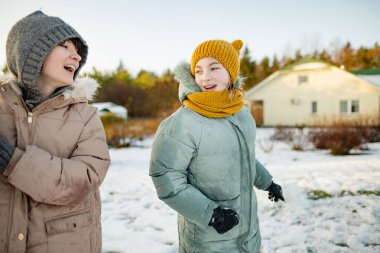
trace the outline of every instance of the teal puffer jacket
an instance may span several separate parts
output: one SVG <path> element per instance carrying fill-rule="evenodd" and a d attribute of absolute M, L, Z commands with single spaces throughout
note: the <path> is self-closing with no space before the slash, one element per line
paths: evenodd
<path fill-rule="evenodd" d="M 253 186 L 264 190 L 271 184 L 272 178 L 268 171 L 255 158 L 255 123 L 248 109 L 244 108 L 237 113 L 226 118 L 215 119 L 205 117 L 184 106 L 161 123 L 156 135 L 152 150 L 150 166 L 150 175 L 156 188 L 158 197 L 179 213 L 178 222 L 180 252 L 208 252 L 229 252 L 259 252 L 261 242 L 257 212 L 257 202 Z M 232 208 L 240 215 L 240 223 L 225 234 L 218 234 L 209 224 L 213 211 L 218 206 Z M 180 89 L 180 98 L 184 91 Z"/>

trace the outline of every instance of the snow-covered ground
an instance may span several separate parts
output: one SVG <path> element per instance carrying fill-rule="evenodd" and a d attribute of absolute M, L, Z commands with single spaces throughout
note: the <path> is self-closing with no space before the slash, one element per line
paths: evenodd
<path fill-rule="evenodd" d="M 307 151 L 299 152 L 290 150 L 289 146 L 282 143 L 274 143 L 272 152 L 266 153 L 256 144 L 257 157 L 274 176 L 274 181 L 282 185 L 286 202 L 275 203 L 268 200 L 266 192 L 256 190 L 258 198 L 260 226 L 262 237 L 262 253 L 341 252 L 380 252 L 380 197 L 372 193 L 380 193 L 380 143 L 369 144 L 369 150 L 355 155 L 336 157 L 329 155 L 327 151 Z M 177 234 L 176 213 L 157 198 L 154 187 L 148 173 L 150 150 L 152 139 L 147 139 L 138 147 L 115 150 L 111 150 L 112 164 L 101 188 L 102 202 L 103 252 L 111 253 L 172 253 L 177 252 L 178 243 Z M 257 139 L 264 146 L 268 146 L 268 136 L 272 134 L 273 129 L 257 129 Z M 308 198 L 307 192 L 322 190 L 334 197 L 315 200 Z"/>

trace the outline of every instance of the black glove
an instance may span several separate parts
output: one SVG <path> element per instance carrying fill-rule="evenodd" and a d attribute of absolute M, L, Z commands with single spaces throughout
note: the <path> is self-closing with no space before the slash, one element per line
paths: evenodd
<path fill-rule="evenodd" d="M 285 200 L 282 194 L 282 189 L 280 185 L 276 184 L 272 181 L 271 185 L 265 190 L 268 191 L 269 191 L 268 196 L 268 197 L 271 201 L 275 201 L 276 203 L 280 198 L 282 201 L 286 201 Z"/>
<path fill-rule="evenodd" d="M 233 210 L 228 208 L 224 208 L 218 207 L 213 210 L 213 214 L 211 219 L 208 225 L 213 226 L 216 231 L 220 234 L 222 234 L 228 231 L 233 228 L 233 227 L 239 223 L 239 215 Z"/>
<path fill-rule="evenodd" d="M 14 147 L 11 145 L 5 140 L 0 138 L 0 173 L 2 173 L 8 165 L 10 160 L 13 155 L 14 151 Z"/>

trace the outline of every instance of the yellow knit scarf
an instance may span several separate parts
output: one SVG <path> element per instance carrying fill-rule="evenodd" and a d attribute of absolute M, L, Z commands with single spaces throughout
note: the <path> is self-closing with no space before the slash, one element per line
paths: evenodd
<path fill-rule="evenodd" d="M 207 92 L 203 92 L 195 93 L 187 95 L 187 99 L 183 102 L 187 107 L 196 112 L 204 116 L 214 118 L 220 118 L 227 117 L 240 111 L 244 106 L 244 96 L 242 90 L 236 90 L 236 92 L 232 98 L 229 91 Z"/>

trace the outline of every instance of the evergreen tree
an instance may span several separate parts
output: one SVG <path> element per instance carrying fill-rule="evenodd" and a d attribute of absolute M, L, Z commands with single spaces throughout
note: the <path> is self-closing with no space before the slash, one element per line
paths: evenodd
<path fill-rule="evenodd" d="M 319 52 L 317 51 L 319 50 L 316 50 L 309 56 L 314 59 L 318 59 Z"/>
<path fill-rule="evenodd" d="M 154 73 L 143 70 L 141 70 L 134 81 L 135 84 L 144 89 L 151 88 L 154 86 L 158 78 L 157 77 Z"/>
<path fill-rule="evenodd" d="M 350 41 L 349 43 L 348 41 L 344 47 L 343 46 L 341 58 L 342 60 L 341 65 L 343 65 L 345 69 L 349 71 L 354 67 L 355 63 L 354 57 L 353 50 L 351 47 Z"/>
<path fill-rule="evenodd" d="M 264 79 L 269 75 L 271 74 L 270 69 L 270 64 L 269 59 L 268 57 L 264 57 L 261 61 L 258 68 L 256 69 L 258 70 L 257 72 L 258 80 L 256 81 L 260 82 Z"/>
<path fill-rule="evenodd" d="M 163 82 L 176 82 L 174 78 L 174 76 L 173 72 L 169 69 L 167 69 L 158 79 L 158 81 Z"/>
<path fill-rule="evenodd" d="M 119 61 L 119 64 L 116 70 L 116 71 L 111 74 L 111 79 L 117 81 L 123 82 L 125 83 L 129 83 L 132 81 L 132 77 L 130 73 L 128 71 L 124 66 L 123 62 L 121 61 Z"/>
<path fill-rule="evenodd" d="M 295 52 L 295 56 L 294 61 L 296 62 L 302 59 L 303 57 L 300 49 L 299 49 Z"/>
<path fill-rule="evenodd" d="M 276 55 L 274 55 L 273 58 L 272 62 L 271 71 L 269 72 L 273 73 L 277 71 L 278 69 L 279 71 L 280 65 Z"/>
<path fill-rule="evenodd" d="M 361 47 L 356 51 L 355 56 L 355 61 L 356 63 L 354 68 L 353 69 L 353 70 L 357 70 L 369 68 L 371 60 L 368 56 L 370 56 L 369 51 L 368 49 L 364 47 Z"/>
<path fill-rule="evenodd" d="M 321 51 L 317 57 L 317 59 L 319 59 L 320 60 L 331 64 L 332 62 L 332 58 L 330 54 L 329 54 L 327 50 L 325 50 L 325 49 Z"/>
<path fill-rule="evenodd" d="M 244 77 L 245 78 L 244 85 L 244 89 L 248 89 L 253 87 L 253 86 L 257 84 L 256 69 L 256 65 L 255 61 L 251 61 L 250 53 L 248 47 L 245 47 L 243 54 L 240 61 L 240 75 Z"/>
<path fill-rule="evenodd" d="M 373 47 L 369 50 L 367 54 L 367 58 L 371 60 L 370 61 L 368 68 L 371 67 L 375 67 L 380 68 L 380 45 L 376 42 Z"/>
<path fill-rule="evenodd" d="M 294 59 L 287 55 L 284 55 L 281 61 L 281 68 L 283 68 L 290 65 L 294 63 L 295 61 Z"/>
<path fill-rule="evenodd" d="M 108 73 L 103 73 L 100 71 L 95 68 L 97 67 L 93 67 L 92 70 L 92 72 L 90 73 L 85 74 L 92 78 L 93 78 L 101 85 L 99 86 L 103 86 L 111 77 Z"/>

